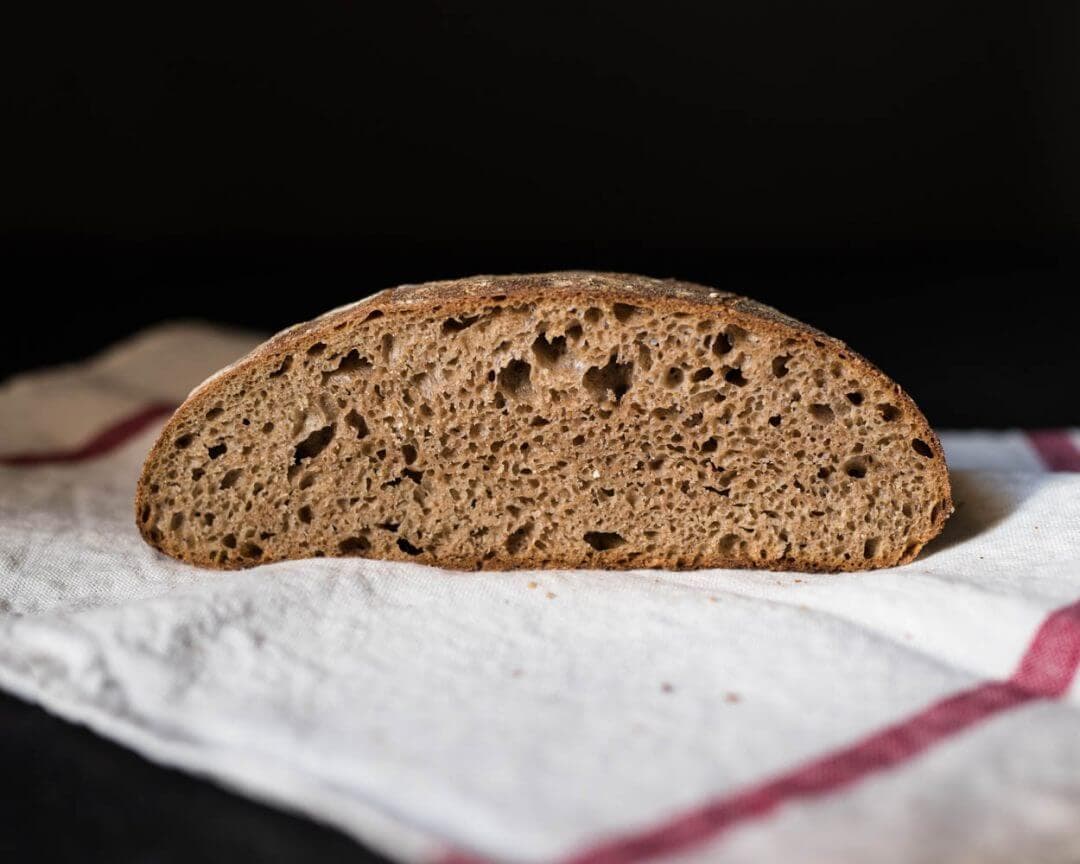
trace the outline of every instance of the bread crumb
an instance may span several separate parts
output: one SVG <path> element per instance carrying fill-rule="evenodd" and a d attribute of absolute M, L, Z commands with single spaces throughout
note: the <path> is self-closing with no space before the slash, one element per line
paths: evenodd
<path fill-rule="evenodd" d="M 549 591 L 546 594 L 547 599 L 554 599 L 558 596 L 554 593 Z"/>
<path fill-rule="evenodd" d="M 528 583 L 527 588 L 531 590 L 531 589 L 535 589 L 538 587 L 538 583 L 534 581 Z"/>
<path fill-rule="evenodd" d="M 665 693 L 671 693 L 674 689 L 673 685 L 667 682 L 663 682 L 661 685 L 661 691 Z"/>
<path fill-rule="evenodd" d="M 724 291 L 626 276 L 624 293 L 612 277 L 581 273 L 478 279 L 385 295 L 391 305 L 354 304 L 265 347 L 183 407 L 159 440 L 140 480 L 138 521 L 145 538 L 171 556 L 222 569 L 306 556 L 336 555 L 440 564 L 461 569 L 578 567 L 686 569 L 713 566 L 844 570 L 879 567 L 916 554 L 950 508 L 944 465 L 921 416 L 896 386 L 826 339 Z M 551 284 L 576 286 L 562 300 L 545 297 Z M 406 424 L 407 412 L 381 410 L 400 401 L 424 420 Z M 453 383 L 438 372 L 455 367 Z"/>
<path fill-rule="evenodd" d="M 737 693 L 732 691 L 728 691 L 724 697 L 725 702 L 730 704 L 734 704 L 740 702 L 742 697 Z"/>

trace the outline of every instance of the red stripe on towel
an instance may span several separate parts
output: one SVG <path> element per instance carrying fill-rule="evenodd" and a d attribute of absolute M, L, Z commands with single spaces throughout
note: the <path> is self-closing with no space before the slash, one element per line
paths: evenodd
<path fill-rule="evenodd" d="M 101 456 L 117 448 L 162 418 L 171 414 L 175 409 L 175 405 L 153 404 L 117 422 L 103 430 L 82 445 L 68 449 L 4 455 L 0 455 L 0 465 L 24 467 L 81 462 Z"/>
<path fill-rule="evenodd" d="M 771 780 L 719 798 L 654 828 L 612 840 L 566 859 L 569 864 L 626 864 L 678 852 L 713 839 L 736 824 L 764 816 L 790 800 L 819 797 L 859 781 L 867 776 L 903 764 L 934 745 L 994 715 L 1035 699 L 1058 698 L 1068 690 L 1080 664 L 1080 602 L 1052 613 L 1043 623 L 1012 677 L 1006 681 L 986 683 L 947 698 L 844 749 L 831 753 Z"/>
<path fill-rule="evenodd" d="M 917 713 L 847 746 L 764 782 L 725 795 L 649 829 L 616 837 L 564 859 L 564 864 L 630 864 L 662 856 L 670 856 L 714 840 L 736 825 L 764 817 L 790 801 L 822 797 L 850 786 L 871 775 L 900 766 L 939 743 L 995 715 L 1034 700 L 1059 698 L 1068 690 L 1080 664 L 1080 601 L 1050 614 L 1039 629 L 1013 675 L 1006 681 L 988 682 L 946 698 Z M 444 864 L 477 864 L 484 859 L 454 852 L 443 859 Z"/>
<path fill-rule="evenodd" d="M 1047 429 L 1045 430 L 1030 430 L 1025 433 L 1030 443 L 1048 470 L 1064 472 L 1080 472 L 1080 449 L 1074 441 L 1069 431 L 1060 429 Z"/>

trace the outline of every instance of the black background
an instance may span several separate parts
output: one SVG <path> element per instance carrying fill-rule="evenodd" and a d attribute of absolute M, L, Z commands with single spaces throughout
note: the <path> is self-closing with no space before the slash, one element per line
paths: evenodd
<path fill-rule="evenodd" d="M 2 96 L 0 226 L 5 310 L 0 375 L 84 356 L 156 320 L 192 316 L 272 330 L 392 284 L 468 274 L 581 267 L 678 276 L 750 294 L 845 339 L 906 385 L 937 426 L 1075 425 L 1076 321 L 1067 314 L 1080 270 L 1080 69 L 1078 4 L 796 2 L 714 3 L 337 3 L 262 5 L 38 3 L 6 15 L 0 61 Z M 22 805 L 24 828 L 4 841 L 73 858 L 78 848 L 104 850 L 109 860 L 221 860 L 349 856 L 356 848 L 334 834 L 164 771 L 5 696 L 0 704 L 6 794 Z"/>
<path fill-rule="evenodd" d="M 154 320 L 194 316 L 272 330 L 392 284 L 475 273 L 582 267 L 679 276 L 755 295 L 846 340 L 907 386 L 937 426 L 1061 425 L 1078 422 L 1073 401 L 1053 397 L 1076 370 L 1072 320 L 1061 311 L 1076 285 L 1080 209 L 1079 8 L 1076 4 L 768 2 L 751 3 L 319 3 L 284 8 L 173 4 L 34 6 L 2 54 L 8 113 L 0 218 L 11 296 L 50 327 L 9 327 L 1 372 L 80 357 Z"/>

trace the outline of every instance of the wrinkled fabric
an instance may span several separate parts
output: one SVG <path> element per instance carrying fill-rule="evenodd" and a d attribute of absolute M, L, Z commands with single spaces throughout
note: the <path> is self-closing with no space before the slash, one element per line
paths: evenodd
<path fill-rule="evenodd" d="M 165 558 L 142 543 L 133 523 L 133 484 L 164 415 L 95 456 L 0 466 L 0 687 L 153 759 L 326 822 L 399 860 L 630 861 L 675 857 L 706 861 L 1055 861 L 1080 859 L 1080 696 L 1071 676 L 1072 617 L 1047 617 L 1080 601 L 1080 474 L 1051 471 L 1024 433 L 944 433 L 958 509 L 944 533 L 911 565 L 866 573 L 815 575 L 750 571 L 533 571 L 470 573 L 354 558 L 283 562 L 236 573 L 203 571 Z M 148 331 L 86 363 L 28 375 L 0 386 L 0 455 L 72 449 L 148 405 L 177 402 L 207 374 L 253 346 L 254 335 L 183 323 Z M 1023 693 L 1002 709 L 984 683 L 1012 680 L 1022 689 L 1045 673 L 1056 685 Z M 851 748 L 899 723 L 909 723 L 878 747 Z M 797 770 L 831 754 L 821 776 Z M 976 719 L 954 716 L 960 708 L 985 711 Z M 1031 659 L 1037 637 L 1053 646 Z M 918 713 L 944 702 L 948 715 Z"/>

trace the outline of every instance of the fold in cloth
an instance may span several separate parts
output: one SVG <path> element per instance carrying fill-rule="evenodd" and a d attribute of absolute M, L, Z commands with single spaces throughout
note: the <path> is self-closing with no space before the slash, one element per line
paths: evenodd
<path fill-rule="evenodd" d="M 1079 437 L 1072 431 L 943 434 L 959 508 L 943 534 L 910 566 L 864 573 L 817 576 L 753 571 L 545 571 L 467 574 L 408 564 L 350 559 L 285 562 L 241 572 L 205 572 L 162 557 L 142 543 L 133 524 L 132 493 L 141 462 L 166 414 L 203 376 L 251 348 L 256 336 L 183 323 L 151 330 L 85 364 L 25 376 L 0 386 L 0 686 L 156 760 L 327 822 L 397 859 L 616 862 L 653 860 L 891 862 L 1080 860 L 1080 698 L 1073 680 L 1080 657 L 1080 473 Z"/>

